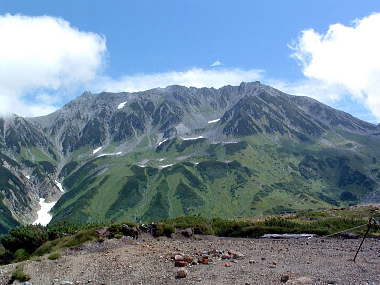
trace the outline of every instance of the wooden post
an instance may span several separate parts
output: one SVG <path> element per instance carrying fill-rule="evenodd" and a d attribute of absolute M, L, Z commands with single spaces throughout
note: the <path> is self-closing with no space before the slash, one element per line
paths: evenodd
<path fill-rule="evenodd" d="M 365 233 L 361 242 L 357 251 L 353 260 L 355 263 L 356 261 L 356 259 L 359 252 L 364 242 L 364 241 L 368 234 L 370 230 L 372 223 L 372 216 L 369 220 L 366 233 Z"/>

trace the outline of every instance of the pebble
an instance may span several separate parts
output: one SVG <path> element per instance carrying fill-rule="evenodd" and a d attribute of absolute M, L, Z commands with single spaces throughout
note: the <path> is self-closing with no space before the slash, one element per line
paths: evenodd
<path fill-rule="evenodd" d="M 235 258 L 235 259 L 244 257 L 245 256 L 241 253 L 237 251 L 233 250 L 229 250 L 228 253 L 229 254 L 234 258 Z"/>
<path fill-rule="evenodd" d="M 175 261 L 183 261 L 184 260 L 184 256 L 182 255 L 175 255 L 174 258 Z"/>
<path fill-rule="evenodd" d="M 179 269 L 176 273 L 176 278 L 186 278 L 188 274 L 188 271 L 185 269 Z"/>
<path fill-rule="evenodd" d="M 282 275 L 280 280 L 282 283 L 286 283 L 290 278 L 290 276 L 288 275 Z"/>

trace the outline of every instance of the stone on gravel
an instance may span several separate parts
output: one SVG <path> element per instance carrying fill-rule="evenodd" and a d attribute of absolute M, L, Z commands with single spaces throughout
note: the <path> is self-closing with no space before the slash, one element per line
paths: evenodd
<path fill-rule="evenodd" d="M 190 256 L 186 256 L 184 259 L 184 261 L 186 261 L 188 263 L 192 263 L 194 259 L 194 258 Z"/>
<path fill-rule="evenodd" d="M 282 275 L 280 280 L 282 283 L 286 283 L 290 278 L 290 276 L 288 275 Z"/>
<path fill-rule="evenodd" d="M 209 263 L 209 259 L 206 257 L 201 257 L 203 258 L 198 258 L 198 263 L 208 265 Z"/>
<path fill-rule="evenodd" d="M 227 253 L 223 253 L 225 254 L 222 254 L 221 258 L 224 259 L 229 259 L 232 257 Z"/>
<path fill-rule="evenodd" d="M 182 261 L 186 258 L 182 255 L 178 255 L 178 254 L 174 256 L 174 260 L 177 261 Z"/>
<path fill-rule="evenodd" d="M 185 269 L 179 269 L 176 274 L 176 278 L 186 278 L 188 274 L 188 271 Z"/>
<path fill-rule="evenodd" d="M 186 267 L 188 264 L 189 263 L 183 260 L 178 260 L 176 261 L 175 262 L 175 267 Z"/>
<path fill-rule="evenodd" d="M 237 251 L 233 250 L 229 250 L 228 253 L 230 255 L 234 258 L 235 258 L 235 259 L 244 257 L 245 256 L 241 253 Z"/>
<path fill-rule="evenodd" d="M 181 233 L 183 236 L 189 238 L 193 236 L 193 232 L 192 228 L 187 228 L 183 230 L 182 229 Z"/>

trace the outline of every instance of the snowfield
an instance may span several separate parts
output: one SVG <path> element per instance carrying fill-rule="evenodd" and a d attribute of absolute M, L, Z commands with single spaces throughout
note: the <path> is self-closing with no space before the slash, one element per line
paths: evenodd
<path fill-rule="evenodd" d="M 187 140 L 195 140 L 205 138 L 203 136 L 199 136 L 197 137 L 189 138 L 185 138 L 181 137 L 181 139 L 186 141 Z"/>
<path fill-rule="evenodd" d="M 52 217 L 53 216 L 49 213 L 56 203 L 56 200 L 55 202 L 51 202 L 49 203 L 45 202 L 45 199 L 42 198 L 41 197 L 39 202 L 41 209 L 37 212 L 38 216 L 37 220 L 34 223 L 33 221 L 33 225 L 41 224 L 41 225 L 45 226 L 51 221 Z"/>
<path fill-rule="evenodd" d="M 159 168 L 162 169 L 175 165 L 173 164 L 169 164 L 167 165 L 160 165 Z"/>
<path fill-rule="evenodd" d="M 169 139 L 163 139 L 165 140 L 160 141 L 157 146 L 159 146 L 163 143 L 167 141 Z"/>
<path fill-rule="evenodd" d="M 121 155 L 122 153 L 123 152 L 119 152 L 115 153 L 106 153 L 98 155 L 97 157 L 110 156 Z"/>
<path fill-rule="evenodd" d="M 65 192 L 64 191 L 62 184 L 56 180 L 55 179 L 55 183 L 57 187 L 58 187 L 61 192 Z"/>
<path fill-rule="evenodd" d="M 101 150 L 102 148 L 103 147 L 100 147 L 96 148 L 94 151 L 93 149 L 93 154 L 95 154 Z"/>
<path fill-rule="evenodd" d="M 214 120 L 208 121 L 208 124 L 216 123 L 216 122 L 220 121 L 220 118 Z"/>
<path fill-rule="evenodd" d="M 117 107 L 117 109 L 121 109 L 124 108 L 124 107 L 127 103 L 127 101 L 120 103 Z"/>

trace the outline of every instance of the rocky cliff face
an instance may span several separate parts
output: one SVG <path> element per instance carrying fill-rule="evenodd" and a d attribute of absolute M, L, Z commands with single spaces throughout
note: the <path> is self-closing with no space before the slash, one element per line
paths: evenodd
<path fill-rule="evenodd" d="M 380 178 L 378 174 L 380 154 L 378 148 L 380 128 L 308 98 L 288 95 L 258 82 L 220 88 L 191 88 L 172 86 L 134 93 L 85 93 L 49 116 L 34 118 L 22 118 L 15 116 L 0 120 L 0 148 L 3 171 L 0 191 L 7 220 L 6 225 L 34 220 L 38 198 L 57 199 L 62 194 L 54 181 L 64 182 L 66 192 L 53 210 L 57 219 L 76 218 L 87 222 L 86 216 L 98 219 L 122 218 L 148 219 L 185 214 L 204 214 L 211 211 L 216 215 L 233 216 L 244 216 L 269 213 L 283 209 L 295 210 L 311 207 L 325 207 L 341 203 L 357 203 L 374 195 Z M 231 200 L 231 206 L 224 213 L 210 208 L 220 206 L 221 194 Z M 98 199 L 107 193 L 123 199 L 101 205 Z M 121 185 L 111 186 L 111 181 L 122 177 Z M 225 192 L 217 190 L 227 185 L 232 189 Z M 275 177 L 276 183 L 271 183 L 268 173 Z M 276 199 L 276 204 L 268 205 L 268 199 Z M 216 177 L 210 174 L 219 169 Z M 102 212 L 97 218 L 95 212 Z"/>

